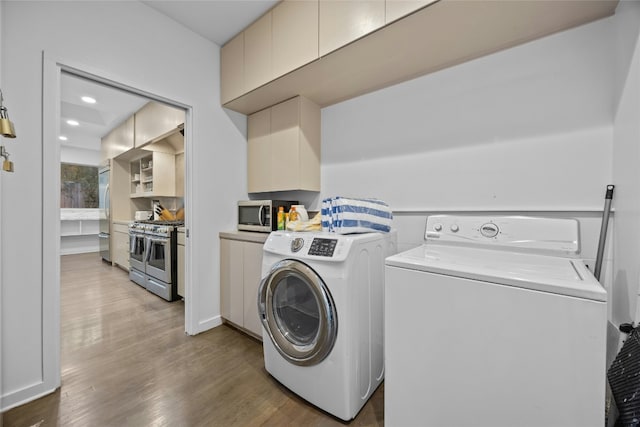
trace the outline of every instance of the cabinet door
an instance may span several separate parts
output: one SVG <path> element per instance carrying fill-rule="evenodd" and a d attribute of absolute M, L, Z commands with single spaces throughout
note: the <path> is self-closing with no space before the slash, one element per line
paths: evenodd
<path fill-rule="evenodd" d="M 261 276 L 263 247 L 260 243 L 243 242 L 244 286 L 244 328 L 259 336 L 262 336 L 262 326 L 258 315 L 257 302 L 257 296 Z"/>
<path fill-rule="evenodd" d="M 119 145 L 119 154 L 123 153 L 133 148 L 134 148 L 134 116 L 132 115 L 124 122 L 117 128 L 117 142 Z"/>
<path fill-rule="evenodd" d="M 379 28 L 385 24 L 385 0 L 320 0 L 319 7 L 319 53 L 321 57 Z"/>
<path fill-rule="evenodd" d="M 113 262 L 123 268 L 129 271 L 129 237 L 128 233 L 124 233 L 118 231 L 113 233 Z"/>
<path fill-rule="evenodd" d="M 271 141 L 271 109 L 269 108 L 253 114 L 249 116 L 248 121 L 247 171 L 248 175 L 248 192 L 257 192 L 270 191 L 272 174 L 271 163 L 271 153 L 272 149 L 270 145 Z"/>
<path fill-rule="evenodd" d="M 242 242 L 226 239 L 220 239 L 220 252 L 221 256 L 220 260 L 221 264 L 220 269 L 221 275 L 220 279 L 221 293 L 221 316 L 237 325 L 242 326 L 244 321 L 244 305 L 243 301 L 244 297 L 243 268 L 243 251 Z"/>
<path fill-rule="evenodd" d="M 405 16 L 423 7 L 438 0 L 385 0 L 385 24 L 387 24 Z"/>
<path fill-rule="evenodd" d="M 150 102 L 135 113 L 135 147 L 138 148 L 177 128 L 178 125 L 184 123 L 184 111 L 179 109 L 156 102 Z"/>
<path fill-rule="evenodd" d="M 300 127 L 299 114 L 300 98 L 297 97 L 276 105 L 271 108 L 271 145 L 272 149 L 271 156 L 272 172 L 271 191 L 279 191 L 298 188 L 299 184 L 300 156 L 299 158 Z"/>
<path fill-rule="evenodd" d="M 244 33 L 241 32 L 221 48 L 221 89 L 220 87 L 222 104 L 226 103 L 244 94 Z"/>
<path fill-rule="evenodd" d="M 318 58 L 318 0 L 284 0 L 275 7 L 272 11 L 273 75 L 274 79 L 298 68 Z"/>
<path fill-rule="evenodd" d="M 246 93 L 272 80 L 273 76 L 272 67 L 272 40 L 271 36 L 272 28 L 271 22 L 272 15 L 270 11 L 244 30 L 244 87 Z"/>

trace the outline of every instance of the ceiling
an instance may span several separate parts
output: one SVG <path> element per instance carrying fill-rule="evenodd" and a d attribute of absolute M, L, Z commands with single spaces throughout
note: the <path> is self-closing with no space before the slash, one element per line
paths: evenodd
<path fill-rule="evenodd" d="M 148 99 L 108 86 L 63 72 L 61 77 L 60 136 L 68 137 L 66 141 L 60 141 L 61 145 L 99 150 L 101 137 L 110 131 L 149 101 Z M 95 104 L 89 104 L 81 100 L 82 96 L 88 96 L 96 100 Z M 74 120 L 78 122 L 77 126 L 68 125 L 67 120 Z"/>
<path fill-rule="evenodd" d="M 150 100 L 121 90 L 63 72 L 61 78 L 61 108 L 60 135 L 67 137 L 66 141 L 60 141 L 60 145 L 96 150 L 100 150 L 100 139 Z M 276 4 L 278 0 L 186 0 L 182 1 L 170 0 L 147 0 L 142 3 L 174 20 L 207 39 L 221 46 Z M 96 104 L 87 104 L 80 99 L 84 96 L 90 96 L 96 100 Z M 71 126 L 66 123 L 69 119 L 79 121 L 79 126 Z"/>
<path fill-rule="evenodd" d="M 147 0 L 141 2 L 169 17 L 207 39 L 221 46 L 275 5 L 279 0 L 161 0 Z"/>

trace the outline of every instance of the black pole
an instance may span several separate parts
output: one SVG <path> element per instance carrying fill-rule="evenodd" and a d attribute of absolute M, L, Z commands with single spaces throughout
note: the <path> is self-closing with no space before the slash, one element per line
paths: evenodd
<path fill-rule="evenodd" d="M 613 185 L 608 185 L 607 188 L 605 198 L 605 203 L 598 247 L 596 260 L 595 262 L 594 275 L 599 282 L 600 280 L 601 270 L 605 246 L 606 241 L 606 237 L 610 212 L 611 208 L 611 203 L 615 186 Z"/>

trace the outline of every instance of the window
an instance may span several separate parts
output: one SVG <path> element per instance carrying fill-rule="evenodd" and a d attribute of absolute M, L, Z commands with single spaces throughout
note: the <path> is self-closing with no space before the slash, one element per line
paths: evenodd
<path fill-rule="evenodd" d="M 61 208 L 98 208 L 98 167 L 63 163 L 61 165 Z"/>

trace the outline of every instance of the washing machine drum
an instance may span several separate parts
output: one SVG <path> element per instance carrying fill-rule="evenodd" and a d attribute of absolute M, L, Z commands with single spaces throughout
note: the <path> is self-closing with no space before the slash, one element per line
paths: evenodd
<path fill-rule="evenodd" d="M 297 260 L 285 259 L 273 265 L 269 273 L 262 279 L 258 294 L 258 305 L 259 315 L 265 329 L 278 352 L 287 360 L 295 365 L 308 366 L 318 364 L 329 355 L 335 343 L 337 335 L 338 320 L 334 302 L 328 289 L 319 275 L 307 265 Z"/>

